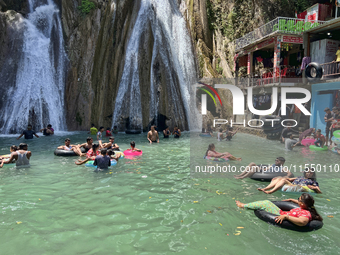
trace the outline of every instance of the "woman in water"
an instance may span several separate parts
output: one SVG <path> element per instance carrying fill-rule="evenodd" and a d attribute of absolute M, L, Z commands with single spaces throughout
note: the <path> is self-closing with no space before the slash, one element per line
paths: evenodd
<path fill-rule="evenodd" d="M 100 155 L 99 144 L 93 144 L 91 149 L 86 153 L 86 159 L 82 161 L 78 159 L 75 163 L 77 165 L 81 165 L 85 163 L 90 160 L 95 160 L 96 156 Z"/>
<path fill-rule="evenodd" d="M 220 153 L 219 154 L 216 150 L 215 152 L 215 145 L 213 144 L 209 144 L 208 149 L 205 155 L 205 157 L 206 157 L 223 158 L 227 160 L 227 159 L 240 161 L 242 160 L 241 158 L 237 158 L 228 152 Z"/>
<path fill-rule="evenodd" d="M 323 219 L 317 212 L 314 206 L 314 198 L 310 195 L 306 193 L 303 193 L 298 200 L 292 199 L 282 200 L 285 201 L 292 202 L 297 204 L 301 207 L 292 209 L 289 211 L 283 211 L 273 203 L 268 200 L 254 202 L 246 204 L 241 203 L 241 202 L 236 200 L 236 205 L 241 208 L 245 208 L 255 210 L 264 210 L 267 212 L 278 215 L 275 221 L 280 224 L 285 220 L 287 220 L 298 226 L 306 226 L 310 221 L 314 220 L 323 221 Z"/>
<path fill-rule="evenodd" d="M 270 184 L 265 188 L 261 189 L 260 188 L 257 190 L 270 194 L 282 188 L 282 191 L 293 192 L 308 192 L 308 189 L 310 189 L 317 193 L 322 193 L 319 187 L 318 181 L 317 183 L 316 180 L 316 176 L 315 169 L 313 168 L 306 168 L 304 172 L 303 177 L 290 178 L 284 177 L 277 177 L 273 178 Z"/>

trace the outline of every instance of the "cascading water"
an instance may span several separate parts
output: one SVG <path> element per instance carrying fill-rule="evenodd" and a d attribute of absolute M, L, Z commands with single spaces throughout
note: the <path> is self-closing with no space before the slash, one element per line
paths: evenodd
<path fill-rule="evenodd" d="M 59 10 L 52 0 L 29 0 L 30 12 L 27 19 L 25 19 L 24 44 L 17 74 L 15 86 L 10 88 L 6 94 L 4 107 L 0 112 L 0 129 L 1 133 L 12 133 L 21 132 L 28 124 L 32 124 L 37 130 L 51 123 L 55 130 L 65 130 L 64 117 L 64 91 L 67 56 L 64 50 L 62 27 L 59 15 Z"/>
<path fill-rule="evenodd" d="M 139 12 L 129 40 L 126 52 L 124 68 L 116 99 L 113 117 L 113 126 L 119 126 L 121 118 L 128 119 L 130 129 L 143 129 L 143 124 L 142 105 L 140 77 L 142 71 L 139 63 L 141 56 L 144 51 L 141 43 L 145 34 L 151 33 L 153 38 L 152 54 L 150 76 L 150 98 L 146 99 L 150 101 L 149 122 L 153 119 L 157 121 L 159 105 L 159 100 L 158 96 L 160 87 L 158 79 L 159 75 L 157 67 L 161 62 L 162 68 L 162 74 L 166 79 L 169 99 L 172 103 L 174 115 L 176 116 L 176 123 L 185 128 L 187 121 L 190 129 L 197 125 L 189 122 L 189 116 L 192 111 L 190 103 L 190 95 L 191 85 L 195 83 L 197 78 L 197 74 L 194 55 L 190 37 L 187 30 L 186 23 L 180 11 L 176 0 L 141 0 Z M 184 105 L 184 112 L 179 108 L 179 101 Z"/>

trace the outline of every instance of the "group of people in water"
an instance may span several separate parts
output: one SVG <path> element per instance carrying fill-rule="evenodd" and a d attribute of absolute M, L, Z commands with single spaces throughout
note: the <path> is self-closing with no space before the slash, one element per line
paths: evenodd
<path fill-rule="evenodd" d="M 258 165 L 253 162 L 248 165 L 241 174 L 233 176 L 237 179 L 251 178 L 256 173 L 260 173 L 264 172 L 271 173 L 280 173 L 281 176 L 274 177 L 266 187 L 257 189 L 267 194 L 270 194 L 280 189 L 285 192 L 300 192 L 302 194 L 298 200 L 293 199 L 283 200 L 298 204 L 300 207 L 287 211 L 283 211 L 277 206 L 269 200 L 258 201 L 246 204 L 236 200 L 236 204 L 238 207 L 256 210 L 262 210 L 277 215 L 275 221 L 276 223 L 281 224 L 283 220 L 287 220 L 298 226 L 306 226 L 310 221 L 314 220 L 323 221 L 322 217 L 317 212 L 314 206 L 314 198 L 307 192 L 322 193 L 318 183 L 316 180 L 316 173 L 314 168 L 306 168 L 303 173 L 303 176 L 297 177 L 293 177 L 288 168 L 284 166 L 286 160 L 282 157 L 278 157 L 272 165 Z M 214 144 L 209 144 L 208 148 L 205 154 L 205 158 L 223 158 L 227 160 L 236 160 L 241 161 L 241 159 L 234 156 L 228 152 L 220 153 L 216 151 Z M 305 136 L 307 132 L 302 135 Z"/>
<path fill-rule="evenodd" d="M 159 135 L 157 129 L 156 131 L 157 127 L 154 125 L 152 125 L 149 132 L 147 134 L 147 139 L 149 142 L 150 143 L 159 143 Z M 175 138 L 180 138 L 182 134 L 181 135 L 181 130 L 176 126 L 175 126 L 173 131 L 171 133 L 168 126 L 163 131 L 163 138 L 168 139 L 172 134 L 174 137 Z"/>
<path fill-rule="evenodd" d="M 284 166 L 285 160 L 283 157 L 277 157 L 273 165 L 257 165 L 253 162 L 248 165 L 243 173 L 234 176 L 236 179 L 251 178 L 253 174 L 260 172 L 285 172 L 286 176 L 279 176 L 272 179 L 269 185 L 263 188 L 258 188 L 259 191 L 270 194 L 280 189 L 290 192 L 306 192 L 313 191 L 316 193 L 322 193 L 316 180 L 316 174 L 314 168 L 306 168 L 302 176 L 293 178 L 291 172 Z M 92 137 L 88 137 L 85 143 L 73 145 L 69 138 L 65 139 L 65 144 L 58 147 L 59 150 L 73 151 L 77 155 L 81 157 L 87 157 L 83 160 L 79 159 L 74 164 L 81 165 L 91 160 L 96 167 L 96 171 L 102 171 L 107 169 L 113 162 L 117 163 L 121 155 L 116 152 L 120 150 L 113 136 L 109 136 L 109 142 L 105 143 L 102 142 L 102 132 L 104 132 L 104 127 L 100 127 L 96 132 L 92 132 L 96 128 L 92 126 L 91 134 L 96 134 L 98 143 L 94 143 Z M 315 210 L 313 197 L 309 194 L 303 193 L 298 200 L 291 199 L 285 200 L 298 204 L 299 208 L 293 209 L 289 211 L 283 211 L 274 204 L 267 200 L 244 204 L 239 201 L 235 201 L 238 207 L 256 210 L 260 209 L 277 215 L 276 219 L 277 223 L 282 223 L 283 220 L 287 220 L 299 226 L 305 226 L 312 220 L 318 220 L 322 221 L 322 217 Z M 17 167 L 29 167 L 29 161 L 32 155 L 31 151 L 28 151 L 28 145 L 22 142 L 18 147 L 13 145 L 10 149 L 11 154 L 4 157 L 0 157 L 0 168 L 7 164 L 15 162 Z M 209 144 L 205 157 L 220 158 L 227 160 L 232 160 L 241 161 L 242 158 L 233 156 L 230 152 L 221 153 L 217 152 L 214 144 Z M 237 133 L 238 129 L 236 131 L 229 127 L 225 132 L 221 128 L 217 137 L 220 142 L 224 139 L 229 140 Z M 152 126 L 147 135 L 147 138 L 150 143 L 159 143 L 159 137 L 155 126 Z M 26 132 L 24 131 L 18 139 L 23 136 L 27 139 L 32 139 L 34 135 L 38 137 L 32 129 L 32 125 L 28 125 Z M 316 131 L 312 128 L 300 134 L 300 141 Z M 55 132 L 50 124 L 46 128 L 41 130 L 46 135 L 51 135 Z M 172 133 L 176 139 L 181 136 L 181 132 L 176 126 Z M 141 150 L 137 149 L 134 141 L 131 141 L 129 150 L 140 152 Z M 169 138 L 171 133 L 167 127 L 163 132 L 164 138 Z M 321 131 L 317 129 L 316 134 L 321 142 L 321 147 L 323 141 L 320 135 Z M 112 134 L 111 130 L 107 129 L 106 134 Z"/>
<path fill-rule="evenodd" d="M 335 131 L 340 130 L 340 112 L 337 107 L 333 107 L 331 111 L 328 107 L 324 109 L 325 114 L 324 119 L 326 124 L 325 131 L 325 137 L 322 133 L 321 129 L 310 128 L 301 133 L 289 127 L 284 128 L 281 135 L 281 140 L 285 145 L 286 150 L 292 150 L 295 146 L 300 145 L 304 139 L 314 139 L 314 145 L 322 148 L 327 145 L 329 150 L 336 150 L 340 156 L 340 149 L 336 139 L 331 140 L 334 137 L 333 134 Z M 294 134 L 299 136 L 298 140 L 294 139 Z"/>
<path fill-rule="evenodd" d="M 13 145 L 10 148 L 10 154 L 2 156 L 0 156 L 0 168 L 2 168 L 5 164 L 16 163 L 16 167 L 19 168 L 29 167 L 30 165 L 29 161 L 32 155 L 31 151 L 28 151 L 28 145 L 25 143 L 20 143 L 19 146 Z"/>

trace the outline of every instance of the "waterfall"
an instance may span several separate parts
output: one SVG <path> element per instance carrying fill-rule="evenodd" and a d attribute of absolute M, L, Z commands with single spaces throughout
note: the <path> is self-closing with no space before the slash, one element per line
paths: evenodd
<path fill-rule="evenodd" d="M 30 12 L 25 20 L 24 40 L 22 52 L 16 76 L 15 86 L 11 87 L 6 93 L 4 107 L 0 112 L 0 129 L 1 133 L 17 133 L 22 131 L 28 124 L 32 124 L 35 129 L 39 129 L 51 123 L 55 130 L 65 130 L 64 97 L 64 90 L 67 59 L 63 44 L 63 35 L 61 21 L 59 15 L 59 10 L 52 0 L 29 0 Z"/>
<path fill-rule="evenodd" d="M 120 118 L 128 118 L 130 129 L 143 129 L 142 100 L 140 78 L 141 72 L 140 59 L 144 50 L 141 44 L 143 38 L 146 34 L 151 33 L 153 38 L 152 52 L 150 76 L 150 98 L 142 98 L 150 102 L 149 118 L 148 123 L 153 119 L 157 120 L 159 105 L 160 81 L 158 81 L 157 65 L 161 63 L 163 70 L 162 74 L 166 79 L 168 101 L 172 102 L 173 111 L 176 117 L 176 123 L 183 127 L 187 121 L 190 129 L 190 114 L 192 110 L 190 103 L 190 94 L 191 86 L 196 82 L 197 74 L 193 49 L 185 20 L 180 12 L 177 0 L 141 0 L 140 8 L 126 49 L 125 62 L 123 72 L 116 99 L 112 125 L 120 125 Z M 184 113 L 179 106 L 179 101 L 184 107 Z"/>

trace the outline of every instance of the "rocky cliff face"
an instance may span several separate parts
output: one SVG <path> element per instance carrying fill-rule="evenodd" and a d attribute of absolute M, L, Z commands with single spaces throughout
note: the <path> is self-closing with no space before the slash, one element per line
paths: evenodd
<path fill-rule="evenodd" d="M 23 39 L 22 35 L 24 27 L 23 22 L 22 23 L 23 18 L 21 14 L 11 10 L 4 12 L 0 12 L 0 74 L 1 88 L 3 92 L 5 92 L 14 86 L 16 81 L 16 75 L 21 54 L 21 50 L 23 46 Z M 0 110 L 4 106 L 6 99 L 6 93 L 1 93 L 0 98 Z M 1 122 L 4 120 L 0 120 L 0 124 Z"/>
<path fill-rule="evenodd" d="M 116 107 L 117 96 L 123 75 L 126 59 L 127 49 L 141 6 L 145 4 L 145 0 L 54 0 L 60 9 L 65 41 L 65 47 L 69 60 L 65 93 L 66 122 L 69 130 L 87 130 L 91 123 L 108 127 L 112 126 L 112 120 Z M 285 10 L 281 1 L 267 0 L 249 1 L 188 0 L 171 1 L 173 10 L 178 9 L 181 13 L 174 11 L 173 16 L 181 15 L 185 18 L 191 39 L 192 54 L 196 59 L 193 73 L 199 71 L 197 76 L 209 78 L 233 76 L 233 40 L 256 27 L 270 20 L 275 15 L 280 15 Z M 172 62 L 174 51 L 165 51 L 154 46 L 161 43 L 158 38 L 159 33 L 166 38 L 167 28 L 159 21 L 161 29 L 155 32 L 158 12 L 156 0 L 147 12 L 149 18 L 139 39 L 138 54 L 138 78 L 141 102 L 140 111 L 143 117 L 142 125 L 145 130 L 151 124 L 156 122 L 173 126 L 179 124 L 182 129 L 188 129 L 188 120 L 178 117 L 186 115 L 187 108 L 185 96 L 181 85 L 183 78 L 178 74 L 178 70 Z M 22 47 L 22 37 L 20 37 L 20 19 L 28 14 L 28 0 L 0 0 L 0 79 L 5 80 L 8 88 L 14 83 L 19 55 L 19 51 Z M 229 106 L 231 102 L 229 95 L 223 95 L 227 109 L 221 109 L 223 117 L 229 116 Z M 123 100 L 120 104 L 125 108 L 132 104 Z M 129 111 L 122 111 L 123 116 L 122 121 L 126 120 Z M 169 42 L 163 41 L 163 48 L 171 48 Z M 133 76 L 134 72 L 130 70 L 131 74 L 126 77 Z M 151 95 L 154 102 L 150 104 Z M 286 8 L 291 16 L 291 10 Z"/>

